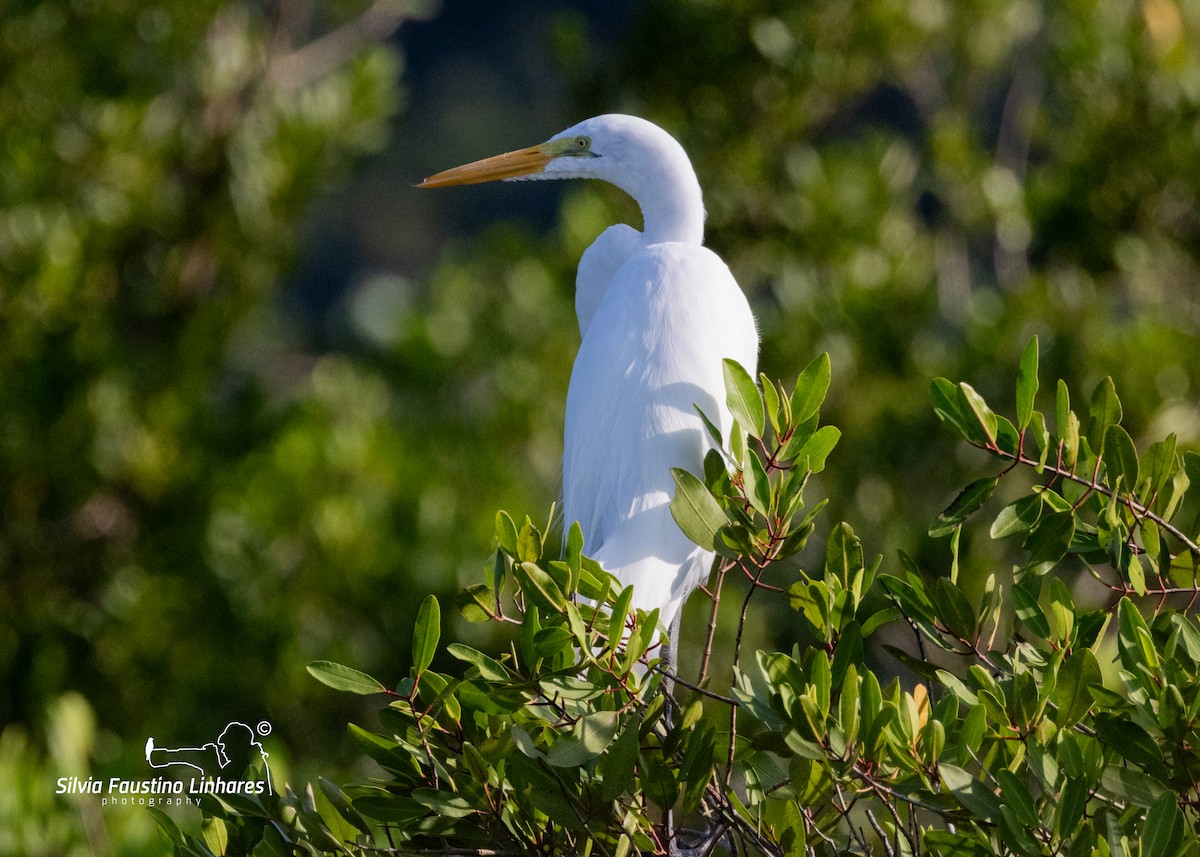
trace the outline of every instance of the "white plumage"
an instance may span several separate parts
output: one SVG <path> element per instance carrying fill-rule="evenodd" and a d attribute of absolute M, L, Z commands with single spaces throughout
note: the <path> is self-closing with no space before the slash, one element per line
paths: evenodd
<path fill-rule="evenodd" d="M 699 185 L 685 152 L 669 134 L 651 123 L 633 116 L 604 115 L 581 122 L 540 145 L 477 162 L 427 178 L 420 186 L 438 186 L 504 179 L 600 178 L 622 188 L 638 202 L 643 214 L 643 231 L 621 224 L 606 229 L 582 256 L 576 282 L 576 306 L 582 340 L 572 373 L 567 400 L 563 468 L 563 512 L 566 525 L 579 520 L 588 553 L 625 584 L 634 584 L 634 605 L 645 610 L 660 608 L 660 620 L 670 627 L 687 596 L 707 575 L 714 556 L 691 542 L 676 526 L 669 508 L 674 489 L 670 469 L 678 466 L 698 474 L 711 441 L 695 408 L 703 410 L 727 436 L 732 420 L 725 404 L 722 359 L 731 357 L 755 375 L 759 340 L 753 316 L 737 283 L 718 256 L 702 246 L 704 213 Z"/>

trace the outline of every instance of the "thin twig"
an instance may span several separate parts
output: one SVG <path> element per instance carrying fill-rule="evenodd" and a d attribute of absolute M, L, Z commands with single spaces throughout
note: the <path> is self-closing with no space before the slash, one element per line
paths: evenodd
<path fill-rule="evenodd" d="M 885 850 L 886 857 L 894 857 L 895 852 L 884 831 L 876 819 L 872 810 L 868 809 L 866 813 L 868 821 L 881 841 Z"/>
<path fill-rule="evenodd" d="M 1126 495 L 1120 498 L 1135 516 L 1148 518 L 1183 544 L 1186 549 L 1195 555 L 1200 555 L 1200 544 L 1188 536 L 1164 518 Z M 1049 472 L 1055 477 L 1076 483 L 1103 496 L 1110 498 L 1114 497 L 1114 491 L 1098 482 L 1100 458 L 1091 479 L 1077 475 L 1073 470 L 1067 470 L 1063 468 L 1060 461 L 1053 465 L 1046 464 L 1043 469 Z M 1005 451 L 997 446 L 974 443 L 977 448 L 983 449 L 999 457 L 1035 468 L 1041 466 L 1040 462 L 1019 451 L 1015 454 Z"/>
<path fill-rule="evenodd" d="M 718 610 L 725 576 L 732 564 L 732 560 L 723 557 L 718 565 L 716 579 L 711 596 L 712 604 L 704 649 L 702 656 L 697 683 L 702 685 L 707 677 L 713 648 L 718 617 Z"/>
<path fill-rule="evenodd" d="M 736 699 L 716 693 L 698 685 L 689 682 L 676 674 L 671 673 L 660 665 L 654 665 L 650 670 L 660 673 L 666 678 L 704 696 L 726 704 L 736 706 L 738 703 Z"/>

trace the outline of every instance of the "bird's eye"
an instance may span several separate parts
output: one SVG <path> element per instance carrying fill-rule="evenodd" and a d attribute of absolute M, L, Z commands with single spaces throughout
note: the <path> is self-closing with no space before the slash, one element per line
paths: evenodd
<path fill-rule="evenodd" d="M 584 152 L 589 151 L 591 144 L 591 138 L 587 136 L 579 136 L 575 138 L 575 147 L 577 151 Z"/>

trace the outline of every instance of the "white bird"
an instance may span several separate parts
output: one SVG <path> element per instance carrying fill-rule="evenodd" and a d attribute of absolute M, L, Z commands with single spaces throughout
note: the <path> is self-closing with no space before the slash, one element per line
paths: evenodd
<path fill-rule="evenodd" d="M 587 119 L 537 145 L 447 170 L 425 179 L 417 187 L 438 187 L 500 180 L 590 178 L 605 180 L 627 192 L 640 206 L 644 228 L 640 232 L 625 223 L 611 226 L 583 253 L 577 273 L 575 302 L 582 340 L 571 375 L 566 407 L 563 470 L 563 512 L 566 525 L 579 521 L 587 553 L 624 584 L 634 586 L 633 605 L 646 611 L 659 608 L 661 621 L 675 633 L 679 610 L 691 591 L 707 577 L 714 555 L 691 542 L 675 524 L 669 508 L 675 490 L 670 471 L 675 466 L 698 474 L 712 442 L 695 408 L 703 410 L 727 438 L 733 420 L 726 405 L 722 359 L 731 357 L 756 376 L 758 333 L 748 302 L 724 262 L 702 245 L 704 216 L 701 189 L 687 155 L 677 141 L 659 127 L 638 117 L 612 114 Z"/>

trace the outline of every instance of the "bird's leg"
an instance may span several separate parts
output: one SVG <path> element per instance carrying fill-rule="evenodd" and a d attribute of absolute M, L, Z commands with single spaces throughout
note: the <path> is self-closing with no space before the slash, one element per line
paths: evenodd
<path fill-rule="evenodd" d="M 668 717 L 675 702 L 673 695 L 675 683 L 674 677 L 678 672 L 678 654 L 681 620 L 681 610 L 675 616 L 670 626 L 664 652 L 665 668 L 665 673 L 662 685 L 663 692 L 667 695 L 667 709 Z"/>
<path fill-rule="evenodd" d="M 682 610 L 676 612 L 676 614 L 669 629 L 668 639 L 665 645 L 664 659 L 666 663 L 666 670 L 660 690 L 666 695 L 666 703 L 664 713 L 668 730 L 673 726 L 674 709 L 676 705 L 673 694 L 675 684 L 674 677 L 678 671 L 678 656 L 680 637 L 680 622 Z M 673 810 L 669 809 L 665 813 L 664 824 L 669 857 L 680 857 L 681 853 L 673 818 Z"/>

